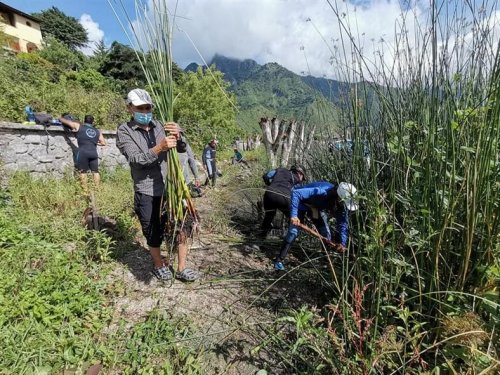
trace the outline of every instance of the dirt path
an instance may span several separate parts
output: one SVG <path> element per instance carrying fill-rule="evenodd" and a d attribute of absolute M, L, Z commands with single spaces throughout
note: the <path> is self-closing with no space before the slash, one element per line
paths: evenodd
<path fill-rule="evenodd" d="M 197 331 L 190 344 L 204 349 L 204 370 L 209 374 L 254 374 L 264 367 L 273 369 L 272 374 L 281 373 L 279 366 L 263 350 L 256 354 L 251 352 L 259 343 L 258 332 L 262 333 L 262 326 L 273 322 L 278 312 L 288 308 L 296 308 L 304 302 L 304 296 L 314 297 L 315 284 L 319 281 L 313 278 L 305 282 L 292 273 L 280 278 L 272 268 L 270 260 L 280 240 L 270 240 L 260 247 L 238 234 L 232 242 L 211 228 L 202 227 L 201 235 L 193 243 L 188 260 L 189 266 L 200 271 L 203 275 L 200 281 L 192 283 L 175 282 L 168 284 L 161 284 L 150 274 L 151 264 L 148 252 L 141 245 L 132 251 L 127 252 L 119 259 L 118 266 L 112 274 L 112 283 L 123 290 L 114 298 L 114 323 L 123 318 L 132 325 L 144 319 L 148 312 L 157 307 L 166 309 L 175 316 L 188 318 Z M 231 187 L 219 187 L 208 192 L 204 197 L 196 199 L 196 206 L 203 220 L 222 191 Z"/>
<path fill-rule="evenodd" d="M 151 274 L 151 265 L 150 256 L 143 246 L 138 245 L 135 250 L 127 252 L 119 259 L 118 266 L 112 274 L 112 282 L 123 291 L 114 299 L 114 323 L 123 318 L 132 325 L 143 320 L 148 313 L 155 308 L 165 308 L 175 316 L 188 318 L 196 328 L 197 333 L 190 344 L 205 348 L 205 368 L 208 374 L 255 374 L 261 367 L 259 363 L 266 359 L 252 357 L 249 352 L 257 343 L 239 329 L 243 325 L 250 325 L 265 316 L 267 320 L 272 319 L 272 314 L 258 305 L 250 306 L 258 297 L 258 289 L 266 287 L 273 282 L 272 275 L 269 260 L 258 248 L 243 244 L 233 244 L 218 240 L 221 236 L 202 227 L 202 231 L 191 247 L 188 260 L 189 266 L 200 271 L 202 275 L 201 280 L 193 283 L 184 283 L 177 281 L 165 284 L 158 282 Z M 195 200 L 202 219 L 210 208 L 211 202 L 210 197 L 217 192 L 212 191 L 204 197 Z M 170 255 L 165 251 L 164 256 Z"/>

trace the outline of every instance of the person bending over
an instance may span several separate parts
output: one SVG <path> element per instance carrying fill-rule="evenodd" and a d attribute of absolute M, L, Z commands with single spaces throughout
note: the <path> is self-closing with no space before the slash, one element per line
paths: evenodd
<path fill-rule="evenodd" d="M 292 188 L 296 185 L 302 183 L 305 179 L 305 171 L 300 167 L 293 166 L 289 169 L 283 168 L 277 168 L 267 172 L 262 176 L 267 186 L 263 198 L 263 206 L 265 214 L 261 226 L 260 237 L 265 238 L 270 230 L 272 229 L 272 223 L 276 214 L 277 210 L 281 211 L 288 219 L 290 211 L 290 196 Z"/>
<path fill-rule="evenodd" d="M 339 184 L 326 182 L 315 182 L 292 189 L 291 197 L 290 224 L 288 231 L 281 248 L 280 252 L 274 260 L 274 268 L 279 271 L 283 271 L 285 268 L 283 262 L 299 233 L 299 229 L 297 225 L 301 223 L 307 214 L 310 218 L 320 234 L 328 240 L 332 240 L 332 237 L 328 223 L 328 216 L 333 215 L 336 220 L 336 238 L 333 240 L 338 243 L 345 248 L 348 241 L 348 212 L 358 210 L 358 205 L 354 199 L 356 192 L 356 188 L 350 184 L 343 181 Z"/>

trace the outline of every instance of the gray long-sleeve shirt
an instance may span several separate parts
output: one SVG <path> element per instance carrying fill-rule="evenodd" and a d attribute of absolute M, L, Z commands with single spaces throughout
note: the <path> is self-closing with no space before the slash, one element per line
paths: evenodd
<path fill-rule="evenodd" d="M 195 179 L 198 179 L 198 171 L 193 151 L 188 143 L 186 145 L 186 153 L 178 153 L 180 163 L 183 169 L 183 172 L 186 183 L 189 183 L 192 179 L 189 170 L 190 170 Z"/>
<path fill-rule="evenodd" d="M 165 138 L 165 132 L 161 124 L 157 120 L 150 123 L 150 131 L 146 132 L 138 123 L 132 120 L 132 121 L 119 125 L 117 132 L 117 146 L 120 151 L 126 158 L 129 163 L 135 191 L 150 196 L 161 196 L 164 192 L 165 186 L 166 164 L 165 162 L 166 152 L 161 152 L 158 156 L 151 149 Z"/>

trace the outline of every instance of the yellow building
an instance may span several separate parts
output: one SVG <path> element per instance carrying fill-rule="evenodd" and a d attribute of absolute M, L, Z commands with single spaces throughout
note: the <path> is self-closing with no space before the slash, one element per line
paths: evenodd
<path fill-rule="evenodd" d="M 17 52 L 31 52 L 42 48 L 42 36 L 39 21 L 38 19 L 34 17 L 0 2 L 0 29 L 9 37 L 8 48 Z"/>

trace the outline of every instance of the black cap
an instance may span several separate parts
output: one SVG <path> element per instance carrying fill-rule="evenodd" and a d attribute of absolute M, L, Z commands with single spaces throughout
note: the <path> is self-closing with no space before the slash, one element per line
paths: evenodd
<path fill-rule="evenodd" d="M 294 166 L 291 167 L 291 171 L 293 172 L 297 172 L 300 173 L 305 176 L 305 172 L 303 168 L 299 166 L 294 165 Z"/>

